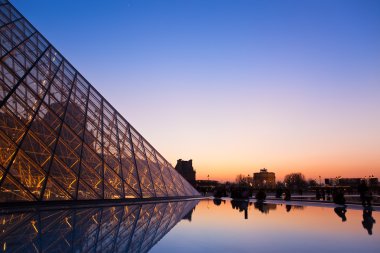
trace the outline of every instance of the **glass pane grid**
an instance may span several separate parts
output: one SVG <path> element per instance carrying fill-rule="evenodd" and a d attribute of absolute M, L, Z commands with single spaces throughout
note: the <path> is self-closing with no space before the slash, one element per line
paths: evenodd
<path fill-rule="evenodd" d="M 35 201 L 64 200 L 143 198 L 190 196 L 200 195 L 197 191 L 181 177 L 167 161 L 150 145 L 80 73 L 8 2 L 0 1 L 0 85 L 0 190 L 0 202 L 17 201 Z M 152 220 L 146 229 L 152 231 L 144 237 L 153 239 L 158 230 L 159 225 L 158 220 Z M 114 248 L 108 241 L 101 248 L 108 250 Z M 118 227 L 113 227 L 115 234 Z M 141 246 L 147 248 L 150 244 Z"/>

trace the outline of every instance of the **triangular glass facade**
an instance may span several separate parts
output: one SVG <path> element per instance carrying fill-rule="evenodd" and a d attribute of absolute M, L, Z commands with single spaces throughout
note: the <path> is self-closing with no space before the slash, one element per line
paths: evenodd
<path fill-rule="evenodd" d="M 112 106 L 8 1 L 0 0 L 0 202 L 22 201 L 69 200 L 107 199 L 144 198 L 161 198 L 200 195 L 197 191 L 184 179 L 171 166 Z"/>

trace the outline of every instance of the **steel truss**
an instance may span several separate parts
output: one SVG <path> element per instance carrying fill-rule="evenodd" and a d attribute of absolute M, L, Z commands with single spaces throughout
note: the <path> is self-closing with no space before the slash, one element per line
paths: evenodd
<path fill-rule="evenodd" d="M 0 0 L 0 202 L 21 201 L 70 200 L 148 198 L 155 198 L 200 195 L 195 189 L 175 171 L 171 164 L 147 142 L 81 74 L 7 1 Z"/>

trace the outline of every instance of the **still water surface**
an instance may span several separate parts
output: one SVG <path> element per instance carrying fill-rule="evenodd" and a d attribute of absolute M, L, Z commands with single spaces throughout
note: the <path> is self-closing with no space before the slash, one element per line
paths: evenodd
<path fill-rule="evenodd" d="M 156 203 L 137 205 L 100 206 L 88 208 L 70 208 L 58 209 L 47 206 L 42 208 L 25 210 L 25 208 L 17 210 L 11 209 L 0 209 L 0 252 L 107 252 L 147 252 L 185 216 L 194 208 L 198 201 L 184 201 L 180 202 Z"/>
<path fill-rule="evenodd" d="M 222 200 L 205 199 L 201 200 L 133 205 L 54 209 L 46 208 L 13 210 L 0 208 L 0 252 L 159 252 L 304 252 L 380 252 L 380 229 L 376 221 L 380 220 L 379 209 L 364 209 L 359 206 L 350 206 L 346 209 L 329 204 L 308 204 L 304 202 L 290 202 L 272 201 L 261 205 L 251 202 L 239 202 L 228 199 Z"/>
<path fill-rule="evenodd" d="M 364 210 L 359 206 L 351 206 L 345 210 L 330 204 L 326 205 L 308 206 L 287 205 L 283 202 L 276 202 L 260 205 L 252 203 L 241 203 L 228 200 L 220 201 L 202 200 L 195 208 L 188 220 L 181 220 L 150 252 L 286 252 L 380 252 L 380 225 L 375 222 L 380 222 L 380 213 L 376 211 Z M 301 202 L 295 204 L 306 204 Z"/>

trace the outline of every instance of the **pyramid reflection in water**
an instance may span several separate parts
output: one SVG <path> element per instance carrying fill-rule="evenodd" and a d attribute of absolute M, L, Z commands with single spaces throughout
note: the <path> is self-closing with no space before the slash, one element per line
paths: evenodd
<path fill-rule="evenodd" d="M 131 252 L 146 252 L 151 248 L 164 236 L 187 214 L 195 207 L 198 201 L 183 201 L 154 204 L 118 206 L 93 208 L 30 212 L 23 212 L 0 214 L 0 246 L 8 252 Z"/>
<path fill-rule="evenodd" d="M 172 165 L 151 146 L 48 41 L 6 0 L 0 0 L 0 202 L 26 201 L 67 200 L 146 198 L 164 198 L 200 195 L 197 191 L 173 169 Z"/>

